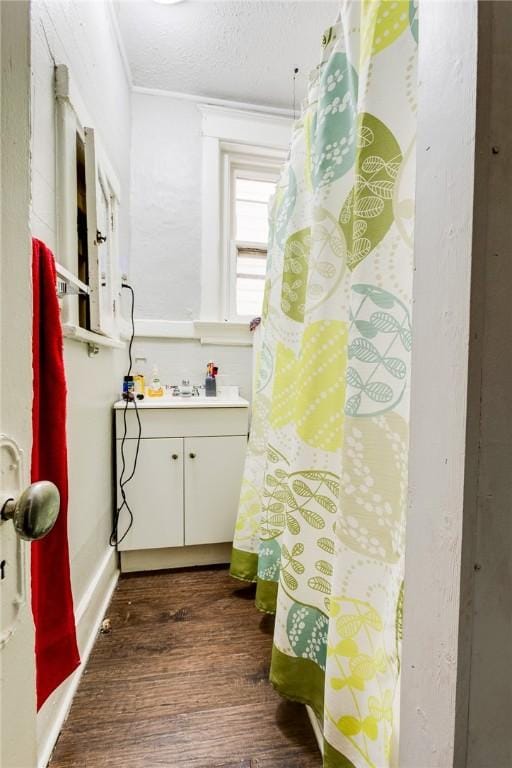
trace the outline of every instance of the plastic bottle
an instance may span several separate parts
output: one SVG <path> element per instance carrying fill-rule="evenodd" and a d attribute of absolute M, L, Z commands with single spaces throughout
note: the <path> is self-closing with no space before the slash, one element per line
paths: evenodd
<path fill-rule="evenodd" d="M 136 400 L 143 400 L 146 393 L 146 383 L 148 379 L 145 363 L 146 359 L 143 357 L 135 357 L 135 373 L 133 377 L 134 383 L 134 389 Z"/>
<path fill-rule="evenodd" d="M 161 384 L 160 378 L 159 377 L 157 365 L 153 365 L 152 374 L 147 392 L 148 397 L 162 397 L 164 394 L 164 390 Z"/>
<path fill-rule="evenodd" d="M 140 400 L 144 399 L 145 393 L 145 381 L 144 376 L 141 372 L 133 376 L 134 383 L 134 387 L 135 395 L 136 399 Z"/>

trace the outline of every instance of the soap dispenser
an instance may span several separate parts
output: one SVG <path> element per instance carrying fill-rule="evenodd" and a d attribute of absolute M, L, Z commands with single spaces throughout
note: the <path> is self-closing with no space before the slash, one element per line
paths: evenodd
<path fill-rule="evenodd" d="M 156 365 L 154 365 L 150 382 L 147 393 L 149 397 L 162 397 L 164 394 L 164 390 L 161 384 L 160 377 L 159 379 L 158 369 Z"/>

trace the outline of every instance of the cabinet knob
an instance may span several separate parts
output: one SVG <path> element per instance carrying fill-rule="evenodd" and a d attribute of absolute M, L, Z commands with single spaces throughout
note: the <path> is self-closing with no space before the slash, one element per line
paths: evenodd
<path fill-rule="evenodd" d="M 189 452 L 189 457 L 192 459 L 196 458 L 196 453 L 192 452 L 190 454 Z"/>
<path fill-rule="evenodd" d="M 174 453 L 173 455 L 172 453 L 172 458 L 173 460 L 177 460 L 179 458 L 178 454 Z"/>

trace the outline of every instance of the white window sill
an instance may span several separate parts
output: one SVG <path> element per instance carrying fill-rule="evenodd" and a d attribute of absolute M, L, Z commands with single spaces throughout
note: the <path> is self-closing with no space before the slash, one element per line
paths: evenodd
<path fill-rule="evenodd" d="M 141 319 L 135 321 L 135 333 L 136 337 L 153 338 L 182 339 L 195 339 L 204 345 L 241 346 L 252 346 L 252 335 L 249 329 L 249 322 L 184 321 L 174 321 Z"/>
<path fill-rule="evenodd" d="M 195 321 L 194 326 L 202 344 L 216 344 L 240 346 L 248 346 L 252 345 L 252 335 L 249 329 L 249 323 L 229 322 Z"/>
<path fill-rule="evenodd" d="M 62 329 L 64 338 L 69 339 L 97 347 L 101 346 L 120 349 L 125 347 L 125 342 L 120 340 L 98 334 L 87 330 L 79 326 L 67 323 L 63 323 Z"/>

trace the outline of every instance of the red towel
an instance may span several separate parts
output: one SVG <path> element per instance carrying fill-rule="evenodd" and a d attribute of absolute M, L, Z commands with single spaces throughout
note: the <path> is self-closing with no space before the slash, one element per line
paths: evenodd
<path fill-rule="evenodd" d="M 49 479 L 58 487 L 60 494 L 60 513 L 54 528 L 45 538 L 32 544 L 31 562 L 32 604 L 35 627 L 36 676 L 37 684 L 37 704 L 38 710 L 48 697 L 80 664 L 76 633 L 71 586 L 67 529 L 68 485 L 66 430 L 66 384 L 63 357 L 63 343 L 59 304 L 56 292 L 56 272 L 53 254 L 42 242 L 33 239 L 33 439 L 31 472 L 32 482 Z"/>

